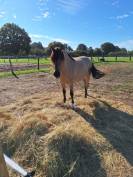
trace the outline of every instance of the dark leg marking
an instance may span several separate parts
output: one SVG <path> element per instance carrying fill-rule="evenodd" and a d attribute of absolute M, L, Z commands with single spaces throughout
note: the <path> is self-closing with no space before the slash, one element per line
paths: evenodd
<path fill-rule="evenodd" d="M 66 102 L 66 90 L 67 89 L 63 88 L 63 91 L 64 103 Z"/>
<path fill-rule="evenodd" d="M 73 95 L 74 97 L 73 88 L 70 88 L 70 94 L 72 102 L 72 104 L 74 104 L 74 100 Z"/>
<path fill-rule="evenodd" d="M 87 87 L 85 85 L 85 97 L 86 99 L 88 94 L 87 93 Z"/>

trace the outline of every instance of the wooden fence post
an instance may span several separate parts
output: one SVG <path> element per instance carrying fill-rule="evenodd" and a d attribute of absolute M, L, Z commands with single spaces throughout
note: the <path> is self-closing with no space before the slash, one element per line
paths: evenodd
<path fill-rule="evenodd" d="M 117 55 L 115 58 L 116 62 L 117 60 Z"/>
<path fill-rule="evenodd" d="M 129 60 L 131 61 L 132 57 L 130 54 Z"/>
<path fill-rule="evenodd" d="M 38 56 L 38 71 L 40 68 L 40 58 Z"/>
<path fill-rule="evenodd" d="M 0 177 L 9 177 L 9 176 L 6 165 L 4 157 L 2 152 L 0 149 Z"/>

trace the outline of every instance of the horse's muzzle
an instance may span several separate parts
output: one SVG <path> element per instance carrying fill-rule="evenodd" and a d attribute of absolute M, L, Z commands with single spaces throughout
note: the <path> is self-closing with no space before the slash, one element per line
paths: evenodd
<path fill-rule="evenodd" d="M 55 77 L 58 78 L 60 77 L 60 72 L 59 71 L 55 71 L 54 74 Z"/>

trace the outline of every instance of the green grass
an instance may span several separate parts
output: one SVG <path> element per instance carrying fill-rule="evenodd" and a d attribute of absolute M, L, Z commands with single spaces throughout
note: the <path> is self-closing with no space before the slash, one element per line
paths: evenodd
<path fill-rule="evenodd" d="M 24 58 L 22 59 L 13 59 L 11 60 L 13 64 L 21 63 L 30 64 L 37 64 L 38 62 L 38 60 L 36 59 L 32 59 Z M 129 57 L 118 57 L 117 60 L 117 62 L 128 62 L 133 62 L 133 56 L 131 60 L 131 61 L 129 59 Z M 40 60 L 40 64 L 51 64 L 51 62 L 50 58 L 41 58 Z M 105 57 L 105 61 L 108 62 L 116 62 L 116 58 L 114 57 Z M 8 59 L 0 59 L 0 64 L 4 64 L 7 63 L 8 65 L 9 61 Z M 93 57 L 93 61 L 95 62 L 99 62 L 98 59 L 98 57 Z M 99 58 L 101 58 L 100 56 Z"/>
<path fill-rule="evenodd" d="M 131 60 L 129 60 L 129 57 L 117 57 L 117 59 L 116 61 L 116 57 L 105 57 L 105 62 L 111 62 L 109 63 L 116 62 L 114 63 L 119 62 L 133 62 L 133 56 Z M 93 61 L 95 62 L 99 62 L 98 57 L 97 57 L 93 57 Z M 99 57 L 99 58 L 103 58 L 101 57 Z M 102 63 L 102 62 L 101 61 L 101 63 Z"/>
<path fill-rule="evenodd" d="M 45 68 L 43 69 L 39 69 L 41 70 L 36 69 L 32 69 L 24 70 L 15 71 L 15 73 L 18 77 L 18 75 L 28 74 L 42 72 L 49 73 L 50 72 L 50 68 Z M 1 72 L 0 74 L 0 78 L 3 78 L 11 76 L 14 77 L 11 72 Z"/>
<path fill-rule="evenodd" d="M 36 59 L 32 59 L 25 58 L 21 59 L 13 59 L 11 60 L 13 64 L 18 64 L 16 63 L 20 64 L 18 63 L 32 64 L 37 64 L 38 62 L 38 60 Z M 40 60 L 40 64 L 51 64 L 51 60 L 48 58 L 41 58 Z M 0 64 L 6 64 L 4 63 L 8 64 L 9 62 L 9 60 L 7 59 L 0 59 Z"/>

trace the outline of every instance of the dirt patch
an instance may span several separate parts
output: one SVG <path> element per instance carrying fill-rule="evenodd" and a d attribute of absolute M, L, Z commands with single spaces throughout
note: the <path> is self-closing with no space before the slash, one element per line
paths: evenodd
<path fill-rule="evenodd" d="M 59 84 L 55 83 L 57 82 L 52 75 L 51 75 L 44 73 L 35 73 L 33 74 L 23 75 L 19 76 L 19 79 L 17 79 L 13 77 L 4 78 L 0 79 L 0 98 L 1 96 L 0 102 L 0 106 L 7 105 L 11 103 L 15 102 L 24 98 L 25 97 L 32 95 L 36 93 L 42 93 L 45 91 L 49 91 L 47 92 L 54 90 L 54 92 L 56 88 L 59 87 Z"/>

